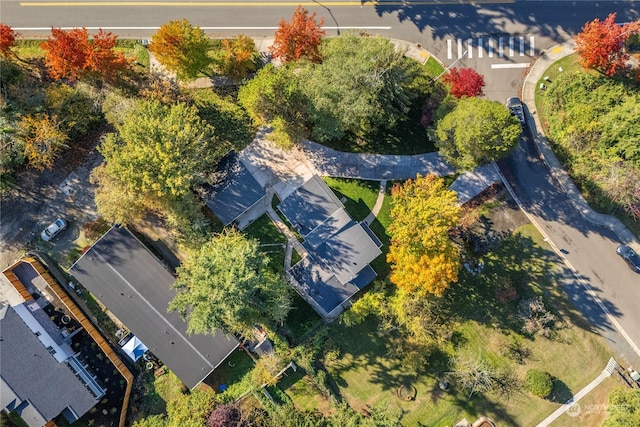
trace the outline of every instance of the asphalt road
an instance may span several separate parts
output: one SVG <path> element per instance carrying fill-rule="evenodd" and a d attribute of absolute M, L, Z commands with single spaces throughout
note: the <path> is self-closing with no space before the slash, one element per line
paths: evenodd
<path fill-rule="evenodd" d="M 328 36 L 351 30 L 362 31 L 419 43 L 449 66 L 455 62 L 457 67 L 472 67 L 485 76 L 486 83 L 485 92 L 488 98 L 501 101 L 518 94 L 526 71 L 525 67 L 544 49 L 565 41 L 578 32 L 584 23 L 597 17 L 604 18 L 611 12 L 618 12 L 618 22 L 626 22 L 640 17 L 638 6 L 633 2 L 599 1 L 547 1 L 485 2 L 481 0 L 473 4 L 461 4 L 454 2 L 413 1 L 409 2 L 384 1 L 377 4 L 348 0 L 303 1 L 287 0 L 274 2 L 262 1 L 226 1 L 212 0 L 178 1 L 61 1 L 1 0 L 0 5 L 0 20 L 28 36 L 47 36 L 51 26 L 70 27 L 104 28 L 122 37 L 149 38 L 159 26 L 173 19 L 185 18 L 214 36 L 232 36 L 242 33 L 256 37 L 272 35 L 281 17 L 289 18 L 298 3 L 324 18 Z"/>
<path fill-rule="evenodd" d="M 542 232 L 551 238 L 565 259 L 577 273 L 577 279 L 568 268 L 555 273 L 557 281 L 562 285 L 576 306 L 597 332 L 603 335 L 622 360 L 617 360 L 637 368 L 640 364 L 640 358 L 616 330 L 616 326 L 587 291 L 584 285 L 589 287 L 615 320 L 635 343 L 640 343 L 640 285 L 640 279 L 614 251 L 620 243 L 616 235 L 609 229 L 591 224 L 583 218 L 570 202 L 547 168 L 529 135 L 525 135 L 511 156 L 500 162 L 500 167 L 526 211 L 532 216 Z"/>

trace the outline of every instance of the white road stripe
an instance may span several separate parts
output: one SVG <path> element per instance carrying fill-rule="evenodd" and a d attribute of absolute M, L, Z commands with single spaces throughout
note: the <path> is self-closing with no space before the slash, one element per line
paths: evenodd
<path fill-rule="evenodd" d="M 513 57 L 514 55 L 514 39 L 513 37 L 509 37 L 509 57 Z"/>
<path fill-rule="evenodd" d="M 524 56 L 525 54 L 525 44 L 524 37 L 519 37 L 520 45 L 520 56 Z"/>
<path fill-rule="evenodd" d="M 500 69 L 519 68 L 527 68 L 531 65 L 528 63 L 514 63 L 512 64 L 491 64 L 491 68 L 494 69 Z"/>
<path fill-rule="evenodd" d="M 530 56 L 535 56 L 534 40 L 534 36 L 530 36 L 529 44 Z"/>
<path fill-rule="evenodd" d="M 447 59 L 452 59 L 452 41 L 451 39 L 447 39 Z"/>
<path fill-rule="evenodd" d="M 484 39 L 480 38 L 478 40 L 478 58 L 483 58 L 483 40 Z"/>
<path fill-rule="evenodd" d="M 462 58 L 462 52 L 463 54 L 462 45 L 462 39 L 459 39 L 458 37 L 457 42 L 458 54 L 458 58 Z"/>
<path fill-rule="evenodd" d="M 504 52 L 503 39 L 501 38 L 499 38 L 499 55 L 497 55 L 501 58 L 504 57 Z"/>
<path fill-rule="evenodd" d="M 494 40 L 495 39 L 491 38 L 489 40 L 489 47 L 488 56 L 491 58 L 493 58 L 494 54 Z"/>
<path fill-rule="evenodd" d="M 471 38 L 470 37 L 467 41 L 468 58 L 473 58 L 473 39 Z"/>

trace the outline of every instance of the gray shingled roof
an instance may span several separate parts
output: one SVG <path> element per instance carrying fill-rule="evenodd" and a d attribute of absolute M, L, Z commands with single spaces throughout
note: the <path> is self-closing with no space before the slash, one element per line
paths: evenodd
<path fill-rule="evenodd" d="M 176 296 L 176 290 L 171 287 L 175 279 L 162 265 L 127 229 L 114 227 L 107 233 L 71 267 L 70 272 L 147 346 L 149 350 L 171 369 L 188 388 L 192 389 L 211 373 L 239 344 L 233 337 L 227 338 L 220 330 L 215 335 L 187 334 L 187 324 L 177 312 L 167 312 L 169 302 Z"/>
<path fill-rule="evenodd" d="M 203 196 L 206 204 L 223 223 L 226 226 L 235 220 L 253 205 L 266 195 L 266 193 L 250 172 L 238 158 L 235 152 L 231 151 L 221 160 L 214 175 L 217 182 L 210 185 L 208 184 L 203 186 L 204 193 Z"/>
<path fill-rule="evenodd" d="M 294 227 L 295 226 L 304 237 L 320 225 L 336 211 L 344 206 L 333 192 L 320 177 L 314 175 L 279 204 L 278 209 L 284 214 Z"/>
<path fill-rule="evenodd" d="M 0 375 L 2 379 L 1 403 L 4 408 L 10 405 L 18 406 L 23 401 L 28 400 L 30 404 L 22 412 L 22 418 L 31 426 L 41 426 L 47 421 L 57 417 L 66 407 L 71 407 L 78 417 L 82 416 L 98 402 L 65 363 L 58 363 L 12 307 L 6 306 L 0 309 L 1 326 L 0 331 Z"/>
<path fill-rule="evenodd" d="M 338 306 L 372 281 L 376 275 L 368 264 L 381 254 L 380 241 L 372 238 L 373 232 L 364 228 L 362 224 L 358 223 L 351 218 L 340 201 L 321 178 L 314 176 L 279 204 L 278 208 L 300 232 L 304 237 L 303 245 L 309 254 L 289 271 L 292 275 L 307 291 L 307 295 L 313 299 L 326 313 L 330 313 Z"/>

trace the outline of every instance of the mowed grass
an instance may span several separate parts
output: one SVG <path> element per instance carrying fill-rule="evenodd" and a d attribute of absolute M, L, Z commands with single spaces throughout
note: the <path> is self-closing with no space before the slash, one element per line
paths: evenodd
<path fill-rule="evenodd" d="M 553 281 L 556 272 L 553 255 L 543 245 L 542 237 L 530 226 L 524 226 L 515 236 L 505 239 L 499 247 L 484 257 L 485 269 L 476 277 L 461 271 L 460 283 L 453 285 L 445 295 L 455 315 L 453 326 L 454 343 L 443 344 L 428 360 L 421 373 L 405 366 L 389 346 L 389 340 L 379 331 L 375 316 L 358 326 L 348 327 L 336 323 L 331 326 L 331 335 L 340 348 L 341 358 L 327 366 L 343 397 L 356 409 L 385 404 L 391 411 L 402 409 L 405 413 L 403 425 L 449 426 L 465 417 L 472 422 L 480 416 L 488 416 L 502 426 L 528 426 L 537 424 L 600 374 L 610 356 L 609 352 L 596 335 L 578 325 L 583 324 Z M 468 397 L 468 392 L 459 389 L 447 373 L 451 370 L 449 362 L 452 357 L 461 356 L 481 358 L 498 370 L 511 372 L 522 382 L 528 369 L 537 368 L 548 372 L 554 377 L 554 390 L 548 399 L 533 397 L 521 387 L 509 396 L 491 392 Z M 497 302 L 495 286 L 507 277 L 514 284 L 520 298 L 543 296 L 546 307 L 558 317 L 553 335 L 549 338 L 538 336 L 530 338 L 521 334 L 516 302 Z M 417 389 L 415 401 L 406 402 L 397 398 L 397 388 L 404 383 L 410 383 Z M 515 341 L 530 354 L 519 365 L 506 350 Z M 444 393 L 438 386 L 441 379 L 448 379 L 452 386 Z"/>
<path fill-rule="evenodd" d="M 286 237 L 281 233 L 266 214 L 263 214 L 246 228 L 242 231 L 248 236 L 257 239 L 260 243 L 260 250 L 269 257 L 269 262 L 272 269 L 277 272 L 283 272 L 284 266 Z"/>
<path fill-rule="evenodd" d="M 379 191 L 379 182 L 325 177 L 324 180 L 340 199 L 347 198 L 344 202 L 345 208 L 354 219 L 360 221 L 364 220 L 369 214 L 373 208 L 377 200 Z M 382 243 L 383 245 L 381 249 L 383 253 L 374 260 L 371 264 L 375 271 L 380 277 L 384 277 L 388 274 L 389 268 L 386 260 L 389 244 L 389 237 L 386 230 L 391 223 L 390 214 L 390 190 L 393 183 L 387 183 L 386 191 L 382 206 L 375 220 L 371 223 L 370 228 Z"/>
<path fill-rule="evenodd" d="M 430 56 L 427 61 L 424 65 L 424 67 L 428 76 L 435 79 L 438 76 L 444 71 L 444 67 L 435 59 L 431 56 Z"/>
<path fill-rule="evenodd" d="M 325 177 L 323 179 L 334 192 L 338 198 L 342 200 L 346 210 L 352 217 L 355 221 L 363 221 L 369 214 L 374 206 L 378 196 L 379 182 L 375 181 L 368 181 L 352 179 L 335 178 Z"/>
<path fill-rule="evenodd" d="M 607 408 L 608 404 L 608 396 L 613 390 L 622 385 L 620 379 L 614 375 L 606 379 L 582 399 L 578 403 L 580 410 L 577 414 L 574 412 L 569 412 L 573 415 L 563 414 L 557 420 L 553 422 L 552 427 L 594 426 L 600 426 L 608 416 Z"/>
<path fill-rule="evenodd" d="M 547 87 L 553 84 L 557 76 L 561 73 L 560 66 L 564 72 L 571 72 L 582 69 L 581 65 L 578 62 L 578 54 L 574 53 L 558 60 L 548 67 L 543 76 L 536 84 L 535 101 L 535 106 L 544 129 L 546 133 L 548 127 L 545 119 L 544 106 L 544 97 L 545 91 L 540 89 L 540 84 L 545 84 Z M 544 76 L 549 77 L 549 81 L 544 80 Z"/>

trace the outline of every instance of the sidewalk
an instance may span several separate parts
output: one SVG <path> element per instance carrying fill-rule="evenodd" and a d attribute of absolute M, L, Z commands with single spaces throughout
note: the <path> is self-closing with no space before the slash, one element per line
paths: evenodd
<path fill-rule="evenodd" d="M 622 242 L 631 246 L 640 252 L 640 243 L 626 226 L 616 218 L 612 216 L 598 213 L 592 210 L 582 196 L 572 180 L 562 166 L 550 147 L 543 130 L 535 105 L 535 94 L 539 87 L 539 83 L 548 67 L 558 60 L 573 53 L 574 49 L 573 42 L 568 42 L 546 50 L 545 55 L 535 62 L 526 78 L 523 86 L 522 99 L 528 110 L 527 122 L 534 140 L 541 154 L 546 165 L 569 198 L 574 206 L 586 220 L 594 224 L 609 228 L 617 235 Z"/>
<path fill-rule="evenodd" d="M 612 357 L 605 368 L 598 377 L 597 377 L 590 383 L 581 390 L 567 402 L 536 426 L 537 427 L 547 427 L 563 414 L 569 412 L 570 416 L 577 416 L 581 407 L 576 403 L 580 400 L 595 388 L 603 381 L 612 375 L 616 368 L 617 363 Z"/>

